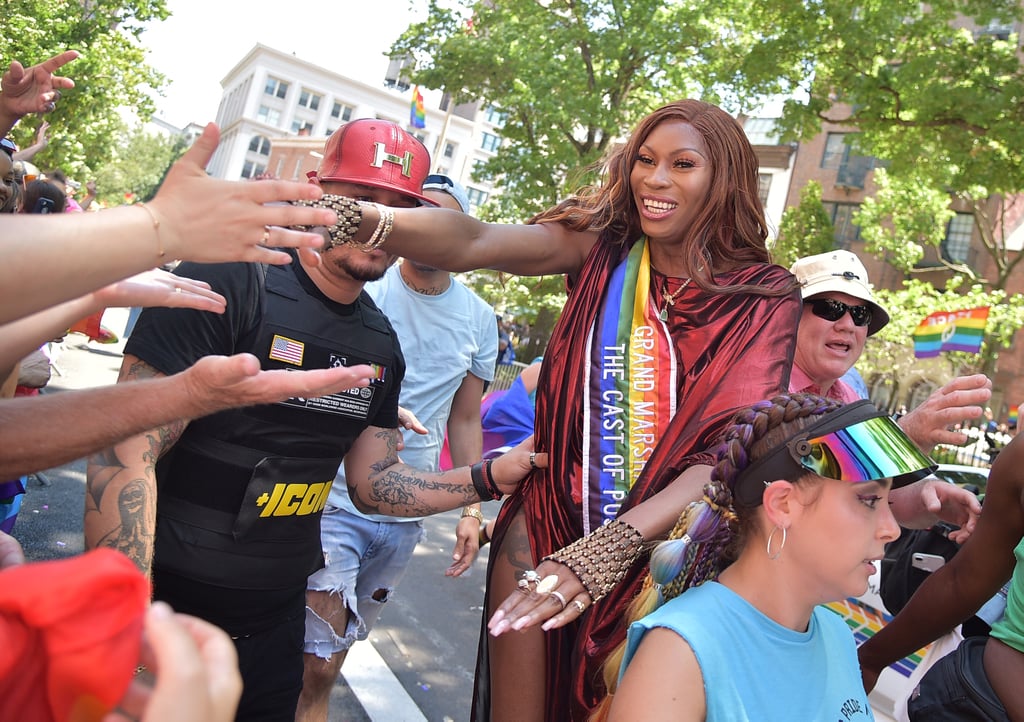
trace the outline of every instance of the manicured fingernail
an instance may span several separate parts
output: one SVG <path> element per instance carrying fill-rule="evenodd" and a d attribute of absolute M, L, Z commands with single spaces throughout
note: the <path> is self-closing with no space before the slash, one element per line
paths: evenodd
<path fill-rule="evenodd" d="M 517 620 L 511 625 L 513 630 L 519 631 L 526 627 L 529 623 L 531 619 L 528 615 Z"/>

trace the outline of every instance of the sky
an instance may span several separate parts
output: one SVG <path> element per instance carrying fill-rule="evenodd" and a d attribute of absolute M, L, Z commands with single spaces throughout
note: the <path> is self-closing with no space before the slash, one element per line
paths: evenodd
<path fill-rule="evenodd" d="M 338 73 L 371 84 L 381 83 L 389 62 L 383 54 L 411 22 L 422 20 L 426 13 L 427 0 L 304 0 L 293 4 L 258 0 L 242 3 L 219 0 L 167 0 L 172 16 L 165 21 L 151 25 L 141 36 L 142 45 L 148 50 L 148 63 L 166 76 L 171 82 L 157 102 L 157 116 L 179 127 L 191 122 L 202 124 L 215 120 L 222 92 L 220 82 L 256 43 L 261 43 Z"/>

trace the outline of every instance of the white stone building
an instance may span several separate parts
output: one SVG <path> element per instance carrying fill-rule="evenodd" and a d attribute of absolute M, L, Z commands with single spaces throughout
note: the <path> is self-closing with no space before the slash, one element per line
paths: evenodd
<path fill-rule="evenodd" d="M 326 137 L 347 121 L 359 118 L 377 118 L 395 121 L 423 141 L 432 154 L 432 171 L 448 174 L 466 186 L 472 206 L 484 204 L 494 188 L 471 180 L 474 166 L 490 157 L 500 145 L 501 114 L 491 109 L 468 103 L 451 108 L 440 92 L 423 90 L 426 128 L 413 128 L 409 125 L 413 90 L 399 78 L 381 79 L 380 87 L 369 85 L 259 43 L 220 81 L 224 90 L 216 119 L 223 138 L 207 169 L 214 176 L 227 179 L 251 178 L 267 173 L 283 179 L 300 179 L 317 165 Z"/>

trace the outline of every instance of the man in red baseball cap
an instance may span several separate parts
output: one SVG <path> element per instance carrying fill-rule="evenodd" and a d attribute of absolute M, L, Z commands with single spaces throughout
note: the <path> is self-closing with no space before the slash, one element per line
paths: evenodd
<path fill-rule="evenodd" d="M 469 466 L 440 474 L 414 469 L 399 460 L 398 398 L 406 365 L 393 327 L 364 290 L 364 283 L 381 277 L 396 258 L 384 252 L 339 243 L 316 257 L 294 254 L 291 265 L 181 263 L 175 273 L 204 281 L 229 300 L 223 315 L 183 309 L 144 310 L 126 346 L 120 381 L 178 373 L 206 355 L 248 352 L 259 358 L 262 369 L 288 371 L 368 364 L 377 372 L 368 386 L 324 397 L 294 397 L 280 403 L 222 412 L 206 418 L 172 423 L 125 441 L 90 461 L 87 486 L 86 545 L 119 548 L 153 579 L 154 598 L 221 627 L 234 638 L 244 685 L 237 718 L 293 722 L 302 684 L 306 578 L 324 565 L 319 521 L 340 464 L 344 460 L 348 485 L 361 511 L 417 517 L 456 508 L 495 494 Z M 412 206 L 427 202 L 420 190 L 430 164 L 425 147 L 391 122 L 363 119 L 349 124 L 328 141 L 321 167 L 311 180 L 330 194 L 342 194 L 381 204 Z M 492 462 L 487 479 L 507 492 L 530 470 L 529 451 L 519 450 Z"/>

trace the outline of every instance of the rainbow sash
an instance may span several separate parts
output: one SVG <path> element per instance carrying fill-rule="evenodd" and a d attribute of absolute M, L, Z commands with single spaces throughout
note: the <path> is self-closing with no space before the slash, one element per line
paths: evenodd
<path fill-rule="evenodd" d="M 584 376 L 584 428 L 581 490 L 584 534 L 615 518 L 622 503 L 668 426 L 677 407 L 677 359 L 668 326 L 659 319 L 657 310 L 650 301 L 650 258 L 647 240 L 643 238 L 633 246 L 625 260 L 612 271 L 608 287 L 587 342 L 586 354 L 589 359 Z"/>

